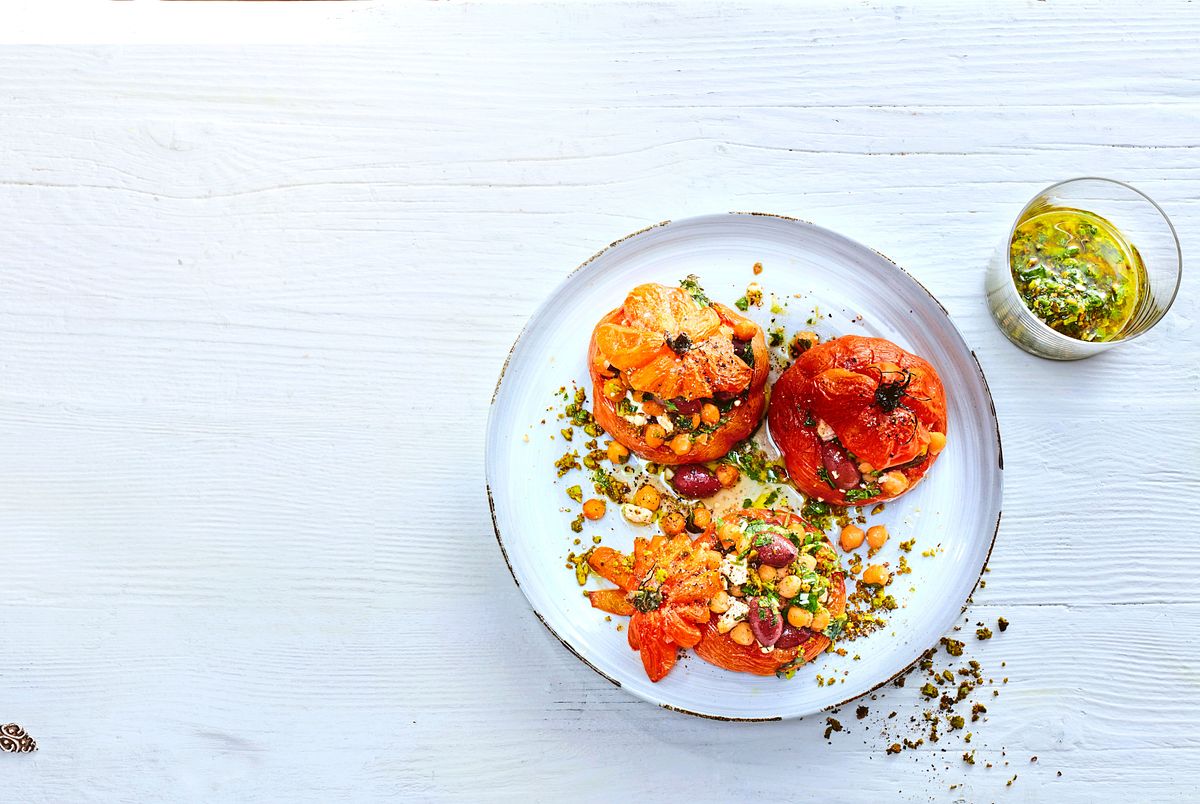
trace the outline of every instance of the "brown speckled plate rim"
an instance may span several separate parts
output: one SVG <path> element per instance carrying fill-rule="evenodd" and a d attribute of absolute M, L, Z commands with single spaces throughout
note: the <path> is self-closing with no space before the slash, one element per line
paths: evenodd
<path fill-rule="evenodd" d="M 988 565 L 1002 519 L 1004 459 L 999 423 L 990 387 L 977 357 L 941 302 L 918 280 L 892 259 L 875 249 L 868 249 L 881 257 L 914 283 L 935 303 L 970 354 L 989 403 L 990 414 L 994 425 L 1000 475 L 1000 492 L 1001 504 L 986 555 L 975 583 L 960 608 L 960 614 L 965 613 Z M 666 710 L 705 719 L 732 722 L 770 722 L 785 720 L 782 715 L 759 717 L 740 717 L 708 714 L 646 699 L 636 692 L 628 690 L 635 697 Z M 539 622 L 573 655 L 588 667 L 618 688 L 623 688 L 621 682 L 599 669 L 557 633 L 525 595 L 526 599 Z M 560 281 L 556 289 L 612 248 L 630 239 L 670 224 L 672 220 L 664 220 L 621 237 L 598 251 L 574 269 Z M 504 561 L 516 586 L 520 589 L 520 583 L 510 562 L 497 519 L 490 481 L 486 479 L 487 445 L 485 441 L 485 485 L 494 533 Z M 819 711 L 827 711 L 841 707 L 881 688 L 910 672 L 926 652 L 922 650 L 912 661 L 892 675 L 860 693 L 830 705 Z M 489 404 L 489 416 L 486 432 L 490 433 L 492 426 L 491 414 L 514 351 L 525 333 L 526 324 L 513 342 L 503 364 Z M 772 213 L 745 211 L 732 211 L 727 214 L 774 218 L 826 231 L 861 246 L 856 241 L 800 218 Z"/>

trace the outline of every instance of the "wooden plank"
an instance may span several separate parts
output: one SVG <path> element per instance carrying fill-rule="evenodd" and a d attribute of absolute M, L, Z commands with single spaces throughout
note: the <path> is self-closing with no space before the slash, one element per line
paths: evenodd
<path fill-rule="evenodd" d="M 21 655 L 19 671 L 8 673 L 0 704 L 38 725 L 42 771 L 66 784 L 86 781 L 92 768 L 160 766 L 165 776 L 107 789 L 154 791 L 161 781 L 187 780 L 190 765 L 201 757 L 244 773 L 258 766 L 264 778 L 209 779 L 211 794 L 269 798 L 302 794 L 309 777 L 340 793 L 470 796 L 486 789 L 512 793 L 527 788 L 533 768 L 558 770 L 538 779 L 538 794 L 550 800 L 579 794 L 593 800 L 632 796 L 649 778 L 671 789 L 768 791 L 778 785 L 777 769 L 801 754 L 825 759 L 805 765 L 806 780 L 840 790 L 851 767 L 869 792 L 912 792 L 902 781 L 921 774 L 930 785 L 968 784 L 968 799 L 998 795 L 1012 771 L 1036 785 L 1055 782 L 1077 795 L 1102 779 L 1113 791 L 1172 790 L 1145 756 L 1195 756 L 1200 746 L 1195 734 L 1164 730 L 1164 724 L 1194 722 L 1199 715 L 1192 658 L 1179 650 L 1200 636 L 1197 604 L 1154 604 L 1116 608 L 1120 628 L 1091 609 L 976 606 L 964 623 L 1008 617 L 1011 628 L 984 643 L 968 635 L 966 656 L 979 659 L 1001 695 L 979 694 L 989 711 L 968 745 L 953 731 L 938 743 L 888 758 L 883 749 L 900 735 L 919 736 L 920 727 L 883 729 L 927 709 L 914 680 L 901 689 L 886 687 L 865 702 L 872 712 L 860 722 L 850 706 L 834 714 L 846 729 L 825 743 L 823 715 L 787 723 L 729 724 L 682 716 L 642 704 L 589 671 L 537 626 L 508 580 L 498 576 L 483 588 L 461 594 L 462 604 L 476 611 L 476 633 L 510 647 L 502 661 L 480 662 L 476 643 L 444 640 L 440 626 L 413 616 L 403 591 L 368 606 L 314 604 L 301 617 L 287 605 L 241 606 L 204 602 L 165 606 L 127 599 L 116 609 L 9 604 L 11 626 L 0 640 L 6 655 Z M 721 756 L 731 738 L 755 747 L 727 763 L 698 762 L 697 757 Z M 977 749 L 977 767 L 963 767 L 961 752 Z M 307 766 L 304 780 L 286 778 L 285 768 Z M 62 748 L 72 744 L 87 762 L 72 762 Z M 1118 778 L 1109 767 L 1123 756 L 1129 763 Z M 984 760 L 1000 766 L 985 773 Z"/>

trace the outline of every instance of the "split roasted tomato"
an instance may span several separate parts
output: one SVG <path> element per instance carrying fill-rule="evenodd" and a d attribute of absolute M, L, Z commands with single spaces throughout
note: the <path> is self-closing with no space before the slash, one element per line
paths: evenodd
<path fill-rule="evenodd" d="M 926 474 L 944 445 L 948 422 L 944 387 L 934 368 L 925 360 L 884 339 L 848 335 L 820 344 L 804 352 L 781 376 L 774 387 L 768 413 L 769 432 L 782 452 L 790 478 L 803 493 L 841 505 L 864 505 L 901 496 Z"/>
<path fill-rule="evenodd" d="M 721 634 L 717 629 L 715 619 L 703 624 L 701 638 L 694 649 L 699 657 L 723 669 L 760 675 L 772 675 L 801 656 L 804 662 L 811 662 L 830 646 L 831 640 L 828 636 L 807 628 L 800 629 L 802 641 L 793 647 L 773 649 L 765 654 L 757 643 L 745 646 L 734 641 L 729 634 Z M 763 509 L 744 509 L 722 518 L 734 521 L 756 519 L 792 530 L 802 529 L 809 533 L 819 534 L 821 532 L 792 512 Z M 825 606 L 835 618 L 844 615 L 846 606 L 846 590 L 844 576 L 840 571 L 830 575 L 829 597 Z M 697 543 L 715 544 L 716 534 L 711 529 L 697 539 Z"/>
<path fill-rule="evenodd" d="M 593 414 L 597 423 L 619 443 L 646 460 L 669 465 L 715 460 L 757 428 L 766 405 L 765 385 L 769 372 L 769 357 L 761 327 L 728 307 L 709 300 L 691 278 L 679 289 L 651 283 L 634 287 L 620 307 L 605 315 L 595 327 L 589 348 L 589 369 L 593 384 Z"/>
<path fill-rule="evenodd" d="M 628 640 L 631 648 L 640 652 L 643 665 L 650 680 L 656 682 L 666 676 L 677 662 L 679 648 L 693 648 L 701 639 L 703 627 L 710 619 L 709 601 L 723 586 L 717 570 L 709 566 L 711 553 L 704 544 L 695 543 L 685 534 L 672 537 L 658 535 L 648 540 L 640 537 L 635 540 L 633 555 L 629 556 L 607 547 L 596 548 L 589 557 L 589 565 L 594 572 L 616 585 L 619 589 L 594 591 L 589 594 L 592 606 L 611 613 L 631 617 L 628 629 Z"/>

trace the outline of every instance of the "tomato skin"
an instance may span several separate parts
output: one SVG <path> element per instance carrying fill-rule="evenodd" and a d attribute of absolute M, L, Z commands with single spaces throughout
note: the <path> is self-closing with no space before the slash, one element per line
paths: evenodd
<path fill-rule="evenodd" d="M 621 417 L 616 411 L 617 403 L 604 396 L 604 382 L 609 379 L 594 334 L 589 347 L 589 371 L 592 382 L 593 415 L 596 421 L 612 438 L 643 459 L 663 465 L 675 465 L 711 461 L 723 457 L 739 441 L 753 433 L 762 419 L 766 406 L 766 383 L 770 369 L 770 357 L 762 331 L 759 327 L 750 341 L 754 364 L 748 391 L 742 404 L 731 412 L 727 423 L 710 434 L 710 441 L 706 444 L 694 444 L 686 454 L 677 454 L 665 443 L 655 447 L 648 446 L 642 435 L 641 429 Z M 596 326 L 621 321 L 623 314 L 619 307 L 607 314 Z M 719 312 L 727 309 L 720 305 L 715 305 Z"/>
<path fill-rule="evenodd" d="M 590 568 L 599 576 L 618 586 L 622 590 L 628 592 L 634 588 L 632 560 L 610 547 L 606 546 L 598 546 L 592 552 L 588 560 Z"/>
<path fill-rule="evenodd" d="M 624 616 L 632 616 L 637 610 L 627 598 L 627 593 L 622 589 L 616 590 L 600 590 L 589 592 L 588 597 L 593 607 L 609 613 Z"/>
<path fill-rule="evenodd" d="M 639 652 L 645 672 L 653 683 L 666 676 L 677 663 L 679 649 L 693 647 L 701 640 L 704 628 L 712 619 L 707 603 L 721 588 L 721 580 L 716 570 L 707 567 L 699 549 L 709 545 L 702 535 L 695 540 L 683 533 L 670 538 L 661 534 L 648 539 L 636 537 L 632 556 L 603 546 L 594 549 L 588 559 L 589 567 L 600 576 L 616 584 L 618 588 L 593 591 L 588 594 L 593 607 L 615 614 L 630 616 L 627 638 L 631 649 Z M 639 591 L 639 584 L 647 584 L 661 596 L 655 607 L 647 611 L 639 610 L 630 596 Z M 651 572 L 661 572 L 663 577 L 651 579 Z"/>
<path fill-rule="evenodd" d="M 802 655 L 807 663 L 814 660 L 831 644 L 831 640 L 823 634 L 811 632 L 807 640 L 791 648 L 778 648 L 764 655 L 757 644 L 743 646 L 733 641 L 729 634 L 720 634 L 716 627 L 716 617 L 701 626 L 702 637 L 694 649 L 697 655 L 709 663 L 727 670 L 765 676 L 773 675 L 782 667 Z M 768 509 L 743 509 L 729 515 L 734 518 L 757 519 L 791 529 L 801 524 L 807 532 L 820 532 L 793 512 Z M 835 617 L 845 613 L 846 593 L 844 575 L 833 575 L 835 581 L 830 588 L 830 596 L 826 606 Z M 715 544 L 715 533 L 710 529 L 697 538 L 697 544 Z"/>
<path fill-rule="evenodd" d="M 640 644 L 639 649 L 644 669 L 652 682 L 657 682 L 666 676 L 678 661 L 678 648 L 666 632 L 666 618 L 660 610 L 647 613 L 636 612 L 631 620 L 637 623 Z"/>
<path fill-rule="evenodd" d="M 884 493 L 868 498 L 846 499 L 846 488 L 832 487 L 817 473 L 828 466 L 822 442 L 810 421 L 823 420 L 832 427 L 845 448 L 876 469 L 896 468 L 908 479 L 907 493 L 926 473 L 938 456 L 928 451 L 931 432 L 946 433 L 948 424 L 945 391 L 935 369 L 926 361 L 883 339 L 849 335 L 819 344 L 802 354 L 781 376 L 774 386 L 768 412 L 770 435 L 781 450 L 790 478 L 805 495 L 841 505 L 868 505 L 893 498 Z M 911 378 L 897 409 L 884 411 L 876 400 L 881 384 L 894 382 Z"/>
<path fill-rule="evenodd" d="M 795 659 L 799 652 L 797 648 L 777 649 L 764 655 L 756 643 L 745 647 L 733 641 L 728 634 L 720 634 L 716 627 L 716 621 L 712 620 L 702 628 L 702 638 L 694 649 L 698 656 L 711 664 L 726 670 L 765 676 L 774 675 L 782 666 Z"/>

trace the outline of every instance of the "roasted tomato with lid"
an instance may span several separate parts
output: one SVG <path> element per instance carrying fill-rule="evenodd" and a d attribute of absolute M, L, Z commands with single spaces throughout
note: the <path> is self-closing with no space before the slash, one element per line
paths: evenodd
<path fill-rule="evenodd" d="M 924 476 L 946 444 L 947 414 L 945 391 L 935 369 L 927 361 L 884 339 L 848 335 L 814 346 L 803 353 L 775 383 L 768 415 L 770 434 L 782 452 L 789 476 L 804 494 L 841 505 L 863 505 L 896 498 L 909 490 Z"/>
<path fill-rule="evenodd" d="M 613 614 L 629 616 L 628 639 L 630 647 L 640 653 L 644 669 L 651 681 L 657 682 L 667 675 L 676 663 L 680 649 L 694 647 L 701 637 L 704 624 L 710 619 L 709 601 L 721 588 L 720 576 L 713 566 L 707 546 L 681 533 L 672 537 L 658 535 L 650 539 L 636 538 L 632 555 L 627 555 L 607 547 L 596 548 L 588 557 L 589 569 L 618 587 L 588 593 L 594 607 Z"/>
<path fill-rule="evenodd" d="M 763 332 L 757 324 L 726 306 L 709 300 L 692 276 L 676 288 L 650 283 L 633 288 L 621 306 L 605 315 L 595 327 L 589 348 L 589 370 L 593 385 L 594 420 L 619 443 L 646 460 L 668 465 L 714 461 L 757 428 L 765 407 L 769 359 Z"/>

